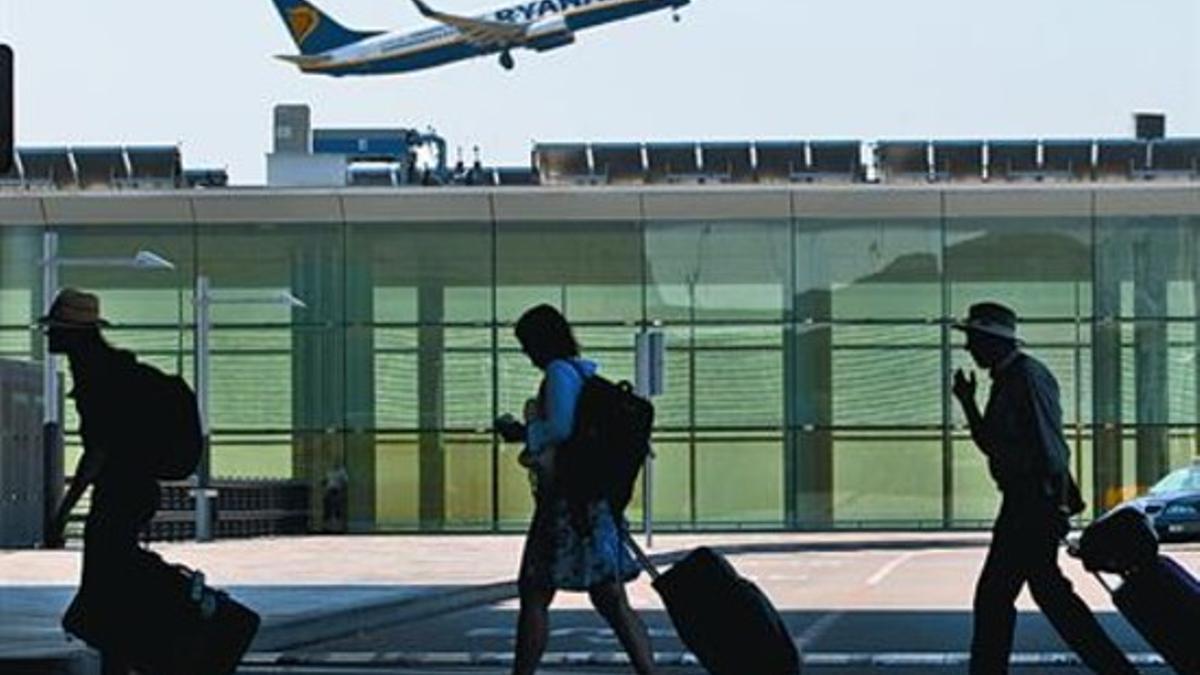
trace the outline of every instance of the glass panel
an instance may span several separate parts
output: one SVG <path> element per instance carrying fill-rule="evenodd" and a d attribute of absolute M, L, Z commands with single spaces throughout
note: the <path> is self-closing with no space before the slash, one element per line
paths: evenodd
<path fill-rule="evenodd" d="M 989 472 L 986 458 L 966 433 L 955 434 L 953 445 L 952 476 L 953 503 L 952 510 L 955 525 L 968 527 L 973 525 L 988 526 L 998 513 L 1000 502 L 1000 494 Z"/>
<path fill-rule="evenodd" d="M 193 313 L 191 300 L 195 251 L 192 227 L 179 226 L 74 226 L 55 228 L 58 237 L 59 287 L 77 287 L 100 296 L 102 316 L 116 325 L 128 327 L 175 326 L 190 324 Z M 141 266 L 135 263 L 135 256 L 141 251 L 152 253 L 169 262 L 174 269 Z"/>
<path fill-rule="evenodd" d="M 420 525 L 420 461 L 418 440 L 415 434 L 377 434 L 374 441 L 373 467 L 358 467 L 352 457 L 348 468 L 352 477 L 362 473 L 362 469 L 373 469 L 375 481 L 374 523 L 369 525 L 381 530 L 414 530 Z"/>
<path fill-rule="evenodd" d="M 790 284 L 790 224 L 786 221 L 731 222 L 723 221 L 694 223 L 652 222 L 646 226 L 647 311 L 648 319 L 666 321 L 781 321 L 784 317 L 787 290 Z"/>
<path fill-rule="evenodd" d="M 496 487 L 499 497 L 499 528 L 510 531 L 526 529 L 533 513 L 534 505 L 531 480 L 526 469 L 518 463 L 518 456 L 524 446 L 519 443 L 505 443 L 501 442 L 498 463 L 499 481 Z"/>
<path fill-rule="evenodd" d="M 42 256 L 42 232 L 41 228 L 6 226 L 0 228 L 0 327 L 15 329 L 11 336 L 4 335 L 0 340 L 14 339 L 18 344 L 21 340 L 18 336 L 23 334 L 25 344 L 20 350 L 29 350 L 30 342 L 29 325 L 40 315 L 43 309 L 40 305 L 41 269 L 38 263 Z M 35 299 L 39 306 L 34 307 Z"/>
<path fill-rule="evenodd" d="M 210 424 L 214 432 L 256 430 L 288 430 L 293 428 L 293 377 L 292 330 L 285 328 L 242 328 L 229 326 L 214 328 L 211 333 L 210 382 Z M 321 429 L 325 427 L 314 422 L 307 425 L 297 419 L 298 428 Z"/>
<path fill-rule="evenodd" d="M 1122 336 L 1121 367 L 1121 419 L 1127 423 L 1166 424 L 1195 424 L 1198 418 L 1197 393 L 1200 382 L 1197 378 L 1197 327 L 1193 321 L 1120 321 L 1120 331 Z"/>
<path fill-rule="evenodd" d="M 568 223 L 500 223 L 497 227 L 497 316 L 500 322 L 513 323 L 527 308 L 540 303 L 554 304 L 573 323 L 604 321 L 635 322 L 642 320 L 641 280 L 641 232 L 636 222 L 582 222 Z"/>
<path fill-rule="evenodd" d="M 369 304 L 348 297 L 348 318 L 354 322 L 412 323 L 417 322 L 491 322 L 493 313 L 491 300 L 492 260 L 492 227 L 490 223 L 458 223 L 350 224 L 347 229 L 347 259 L 351 288 L 373 288 L 373 303 Z M 420 314 L 422 288 L 442 296 L 441 308 L 427 307 L 425 317 Z"/>
<path fill-rule="evenodd" d="M 1097 265 L 1096 273 L 1100 284 L 1121 288 L 1119 309 L 1114 314 L 1124 318 L 1157 319 L 1169 317 L 1194 318 L 1197 313 L 1197 296 L 1200 292 L 1200 238 L 1200 216 L 1148 216 L 1133 217 L 1105 217 L 1097 219 L 1096 231 Z"/>
<path fill-rule="evenodd" d="M 950 288 L 950 309 L 955 317 L 964 316 L 970 304 L 987 300 L 999 301 L 1013 308 L 1022 320 L 1047 318 L 1071 321 L 1088 317 L 1091 312 L 1091 278 L 1092 272 L 1091 221 L 1086 218 L 1074 217 L 1014 218 L 966 218 L 950 220 L 947 226 L 946 270 Z"/>
<path fill-rule="evenodd" d="M 492 434 L 470 434 L 448 433 L 443 435 L 445 458 L 445 523 L 448 528 L 490 529 L 492 520 Z"/>
<path fill-rule="evenodd" d="M 444 422 L 445 428 L 468 429 L 490 429 L 493 419 L 493 364 L 491 352 L 492 331 L 488 329 L 445 329 L 447 348 L 444 354 L 442 379 Z M 450 349 L 449 345 L 464 345 Z"/>
<path fill-rule="evenodd" d="M 696 386 L 696 423 L 698 427 L 738 428 L 765 427 L 780 429 L 783 424 L 783 390 L 782 349 L 769 350 L 710 348 L 703 349 L 696 354 L 695 368 Z"/>
<path fill-rule="evenodd" d="M 656 434 L 653 440 L 653 450 L 655 454 L 653 473 L 653 515 L 655 527 L 678 528 L 692 526 L 692 450 L 685 437 L 675 434 Z M 631 514 L 630 519 L 635 527 L 641 525 L 640 512 L 636 517 Z M 635 493 L 635 499 L 640 507 L 642 494 L 640 490 Z"/>
<path fill-rule="evenodd" d="M 262 479 L 284 479 L 293 477 L 293 443 L 290 435 L 262 434 L 216 434 L 212 442 L 212 475 L 217 478 Z"/>
<path fill-rule="evenodd" d="M 404 329 L 380 328 L 374 330 L 373 366 L 375 387 L 374 422 L 376 428 L 392 430 L 412 430 L 417 428 L 418 405 L 416 329 Z"/>
<path fill-rule="evenodd" d="M 942 316 L 941 277 L 941 230 L 938 220 L 905 218 L 903 213 L 893 218 L 874 220 L 842 219 L 801 219 L 797 221 L 795 269 L 796 288 L 795 315 L 798 321 L 823 321 L 833 318 L 844 320 L 932 320 Z"/>
<path fill-rule="evenodd" d="M 942 397 L 941 328 L 924 325 L 889 325 L 836 325 L 832 327 L 833 342 L 831 391 L 833 404 L 833 426 L 875 426 L 940 425 L 942 421 Z"/>
<path fill-rule="evenodd" d="M 731 523 L 747 526 L 781 526 L 783 519 L 783 439 L 781 435 L 740 432 L 731 434 L 707 433 L 696 438 L 696 518 L 699 524 L 713 525 Z"/>
<path fill-rule="evenodd" d="M 345 316 L 342 232 L 340 226 L 291 224 L 286 227 L 247 224 L 224 226 L 203 226 L 198 229 L 198 272 L 208 277 L 213 298 L 212 319 L 215 324 L 267 324 L 294 323 L 315 325 L 340 324 Z M 283 292 L 290 292 L 306 304 L 305 308 L 293 308 L 279 298 Z"/>
<path fill-rule="evenodd" d="M 834 431 L 834 516 L 839 525 L 866 526 L 877 525 L 940 525 L 942 520 L 942 435 L 905 432 L 887 432 L 855 433 Z"/>

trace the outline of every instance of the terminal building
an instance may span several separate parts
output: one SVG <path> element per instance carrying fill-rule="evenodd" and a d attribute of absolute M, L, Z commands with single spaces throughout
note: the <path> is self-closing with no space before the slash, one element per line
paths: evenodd
<path fill-rule="evenodd" d="M 456 170 L 438 187 L 399 181 L 396 161 L 385 185 L 346 181 L 345 164 L 335 184 L 306 187 L 191 187 L 178 171 L 157 185 L 135 185 L 134 149 L 108 160 L 110 189 L 92 188 L 91 158 L 77 152 L 52 170 L 28 152 L 0 196 L 0 359 L 41 360 L 42 340 L 28 325 L 41 312 L 43 247 L 48 232 L 57 236 L 58 256 L 110 258 L 147 250 L 175 264 L 172 270 L 73 265 L 59 269 L 59 282 L 100 293 L 113 341 L 167 370 L 192 377 L 195 333 L 191 301 L 197 275 L 231 296 L 287 289 L 305 306 L 214 305 L 211 337 L 213 466 L 215 476 L 287 478 L 308 482 L 316 495 L 332 471 L 348 474 L 349 528 L 356 532 L 521 530 L 531 513 L 530 486 L 513 447 L 489 430 L 498 413 L 520 410 L 540 375 L 520 353 L 511 328 L 523 309 L 553 302 L 572 320 L 584 350 L 610 378 L 633 378 L 635 333 L 652 328 L 666 334 L 666 388 L 657 406 L 652 517 L 658 529 L 970 528 L 991 521 L 999 499 L 949 390 L 951 372 L 970 363 L 950 323 L 977 300 L 998 299 L 1017 309 L 1028 350 L 1048 363 L 1058 378 L 1074 470 L 1094 516 L 1193 460 L 1200 449 L 1200 139 L 1136 138 L 1090 140 L 538 144 L 528 167 L 483 170 L 469 186 Z M 635 499 L 629 519 L 641 523 L 643 504 Z M 313 527 L 321 520 L 319 498 L 311 501 Z M 68 467 L 78 440 L 68 435 Z"/>

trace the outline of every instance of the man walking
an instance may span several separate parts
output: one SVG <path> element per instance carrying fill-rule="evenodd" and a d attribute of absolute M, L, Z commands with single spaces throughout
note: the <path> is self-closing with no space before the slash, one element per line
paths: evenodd
<path fill-rule="evenodd" d="M 1070 453 L 1062 434 L 1058 382 L 1041 362 L 1022 352 L 1017 336 L 1015 312 L 1000 304 L 987 302 L 970 307 L 968 319 L 953 326 L 966 333 L 966 348 L 978 367 L 989 370 L 992 383 L 986 411 L 981 413 L 976 403 L 976 376 L 955 371 L 953 389 L 969 424 L 973 440 L 987 458 L 990 472 L 1002 494 L 1002 506 L 993 527 L 991 547 L 976 586 L 970 672 L 974 675 L 1007 673 L 1016 617 L 1014 603 L 1023 585 L 1028 583 L 1034 599 L 1060 635 L 1093 671 L 1107 675 L 1138 672 L 1104 631 L 1062 573 L 1057 562 L 1059 543 L 1069 530 L 1069 518 L 1085 509 L 1069 470 Z"/>
<path fill-rule="evenodd" d="M 68 356 L 74 387 L 69 396 L 74 400 L 79 417 L 84 452 L 79 460 L 74 477 L 47 538 L 47 546 L 61 547 L 68 516 L 88 486 L 94 487 L 85 527 L 81 592 L 96 623 L 118 631 L 126 610 L 139 594 L 138 533 L 156 512 L 160 500 L 159 486 L 145 458 L 135 451 L 137 431 L 147 424 L 136 409 L 137 394 L 136 361 L 132 353 L 113 348 L 104 340 L 100 328 L 109 324 L 100 318 L 100 304 L 97 296 L 72 289 L 61 290 L 48 313 L 37 322 L 47 336 L 49 352 Z M 131 668 L 120 653 L 102 652 L 102 675 L 126 675 Z"/>

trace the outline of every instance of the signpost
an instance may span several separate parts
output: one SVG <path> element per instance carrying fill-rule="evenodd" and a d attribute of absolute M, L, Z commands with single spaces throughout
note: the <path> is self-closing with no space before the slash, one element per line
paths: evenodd
<path fill-rule="evenodd" d="M 648 331 L 644 330 L 635 336 L 635 388 L 638 395 L 652 400 L 656 396 L 662 395 L 665 389 L 665 335 L 660 331 Z M 654 456 L 652 452 L 646 460 L 643 476 L 643 523 L 647 548 L 651 548 L 653 540 L 653 472 Z"/>

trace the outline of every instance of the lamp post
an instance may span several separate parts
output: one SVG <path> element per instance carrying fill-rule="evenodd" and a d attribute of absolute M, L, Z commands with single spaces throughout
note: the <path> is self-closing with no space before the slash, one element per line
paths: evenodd
<path fill-rule="evenodd" d="M 305 303 L 286 289 L 256 296 L 221 297 L 213 293 L 208 276 L 197 275 L 194 298 L 196 334 L 195 339 L 195 372 L 194 381 L 197 397 L 203 440 L 201 460 L 194 476 L 192 494 L 195 499 L 195 537 L 197 542 L 207 542 L 213 540 L 211 499 L 216 497 L 216 491 L 211 488 L 211 458 L 210 401 L 210 342 L 211 322 L 210 309 L 213 304 L 235 304 L 280 305 L 296 308 L 306 308 Z"/>
<path fill-rule="evenodd" d="M 43 401 L 44 499 L 44 525 L 48 525 L 61 499 L 62 487 L 58 469 L 62 450 L 61 435 L 61 415 L 57 356 L 50 353 L 47 347 L 43 360 Z M 43 236 L 43 252 L 40 264 L 42 271 L 42 315 L 48 314 L 59 290 L 59 278 L 58 271 L 60 267 L 119 268 L 138 270 L 172 270 L 175 266 L 172 262 L 150 251 L 140 249 L 131 257 L 61 257 L 58 253 L 58 235 L 54 232 L 46 232 Z"/>

